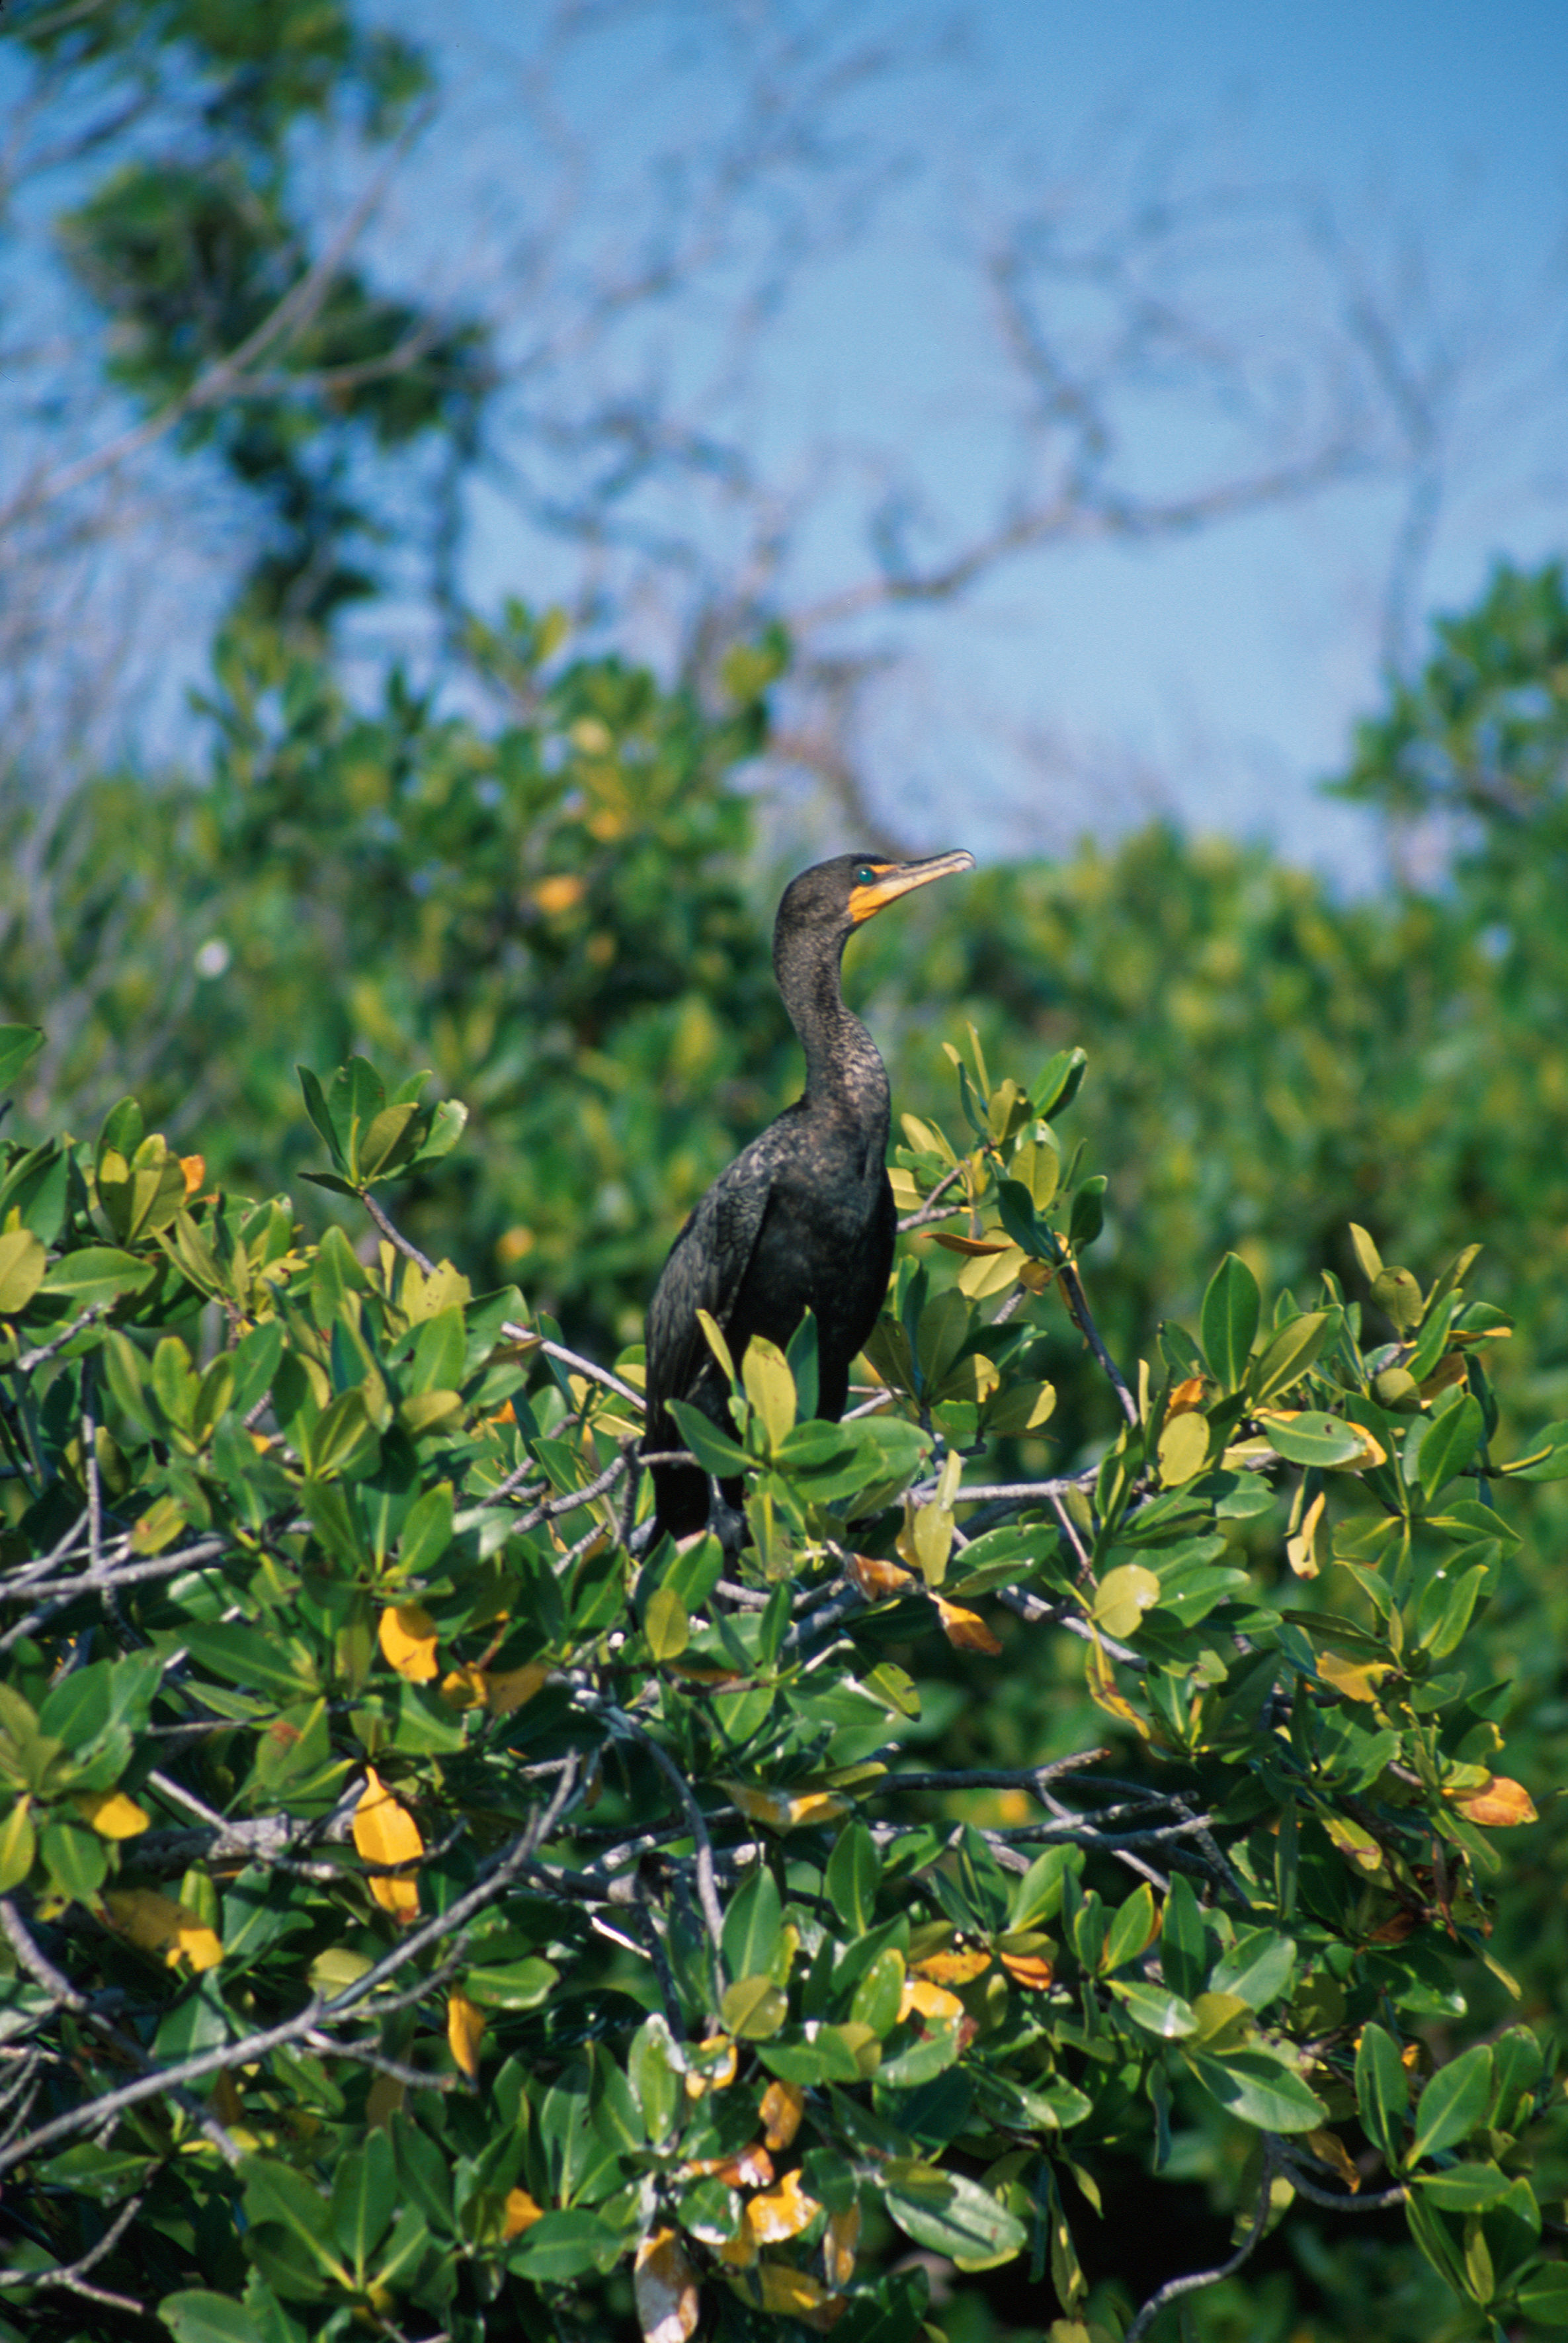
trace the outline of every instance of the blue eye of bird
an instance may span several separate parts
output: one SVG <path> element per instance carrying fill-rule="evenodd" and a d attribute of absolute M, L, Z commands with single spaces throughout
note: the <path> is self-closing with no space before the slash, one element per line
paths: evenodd
<path fill-rule="evenodd" d="M 875 882 L 877 875 L 875 868 L 869 864 L 862 864 L 856 872 L 855 880 L 858 885 L 869 885 Z"/>

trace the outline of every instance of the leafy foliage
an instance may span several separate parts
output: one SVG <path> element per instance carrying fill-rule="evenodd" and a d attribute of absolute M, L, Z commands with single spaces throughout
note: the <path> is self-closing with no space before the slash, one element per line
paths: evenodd
<path fill-rule="evenodd" d="M 1141 2336 L 1162 2311 L 1084 2268 L 1081 2212 L 1134 2157 L 1170 2175 L 1211 2140 L 1246 2237 L 1384 2198 L 1402 2207 L 1433 2302 L 1485 2322 L 1558 2323 L 1560 2266 L 1542 2254 L 1541 2201 L 1562 2187 L 1553 2074 L 1529 2026 L 1478 2027 L 1466 1999 L 1487 1963 L 1498 1833 L 1533 1818 L 1496 1729 L 1501 1695 L 1464 1664 L 1517 1544 L 1497 1499 L 1568 1471 L 1561 1424 L 1502 1453 L 1487 1364 L 1507 1322 L 1467 1292 L 1468 1252 L 1426 1286 L 1352 1231 L 1358 1280 L 1396 1331 L 1380 1342 L 1341 1282 L 1270 1302 L 1235 1254 L 1215 1269 L 1193 1327 L 1167 1326 L 1158 1362 L 1124 1379 L 1101 1342 L 1085 1291 L 1103 1185 L 1063 1143 L 1085 1062 L 1064 1051 L 1029 1087 L 954 1055 L 960 1135 L 922 1121 L 899 1180 L 920 1222 L 871 1349 L 869 1406 L 835 1426 L 810 1419 L 815 1339 L 749 1346 L 709 1463 L 744 1475 L 752 1542 L 731 1579 L 716 1540 L 649 1544 L 635 1461 L 639 1353 L 598 1367 L 508 1287 L 486 1295 L 400 1236 L 373 1191 L 389 1177 L 440 1177 L 462 1120 L 355 1060 L 304 1093 L 336 1187 L 367 1202 L 374 1243 L 304 1240 L 288 1203 L 231 1198 L 120 1102 L 96 1141 L 8 1149 L 0 1197 L 5 1493 L 0 1841 L 5 2026 L 17 2106 L 0 2160 L 25 2224 L 6 2293 L 35 2333 L 83 2333 L 84 2303 L 153 2298 L 176 2338 L 312 2336 L 351 2315 L 375 2331 L 479 2336 L 635 2320 L 645 2335 L 816 2329 L 912 2338 L 926 2308 L 910 2246 L 977 2275 L 1019 2266 L 1053 2287 L 1067 2333 Z M 1099 1360 L 1121 1427 L 1101 1455 L 1068 1473 L 997 1483 L 987 1458 L 1053 1420 L 1040 1345 L 1060 1308 Z M 977 1694 L 1017 1673 L 1034 1685 L 1034 1742 L 1013 1767 L 922 1766 L 919 1747 L 957 1669 Z"/>

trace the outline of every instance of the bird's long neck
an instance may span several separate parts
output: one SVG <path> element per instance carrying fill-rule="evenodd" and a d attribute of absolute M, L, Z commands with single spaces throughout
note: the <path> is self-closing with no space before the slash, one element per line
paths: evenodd
<path fill-rule="evenodd" d="M 850 1118 L 869 1141 L 886 1140 L 890 1118 L 890 1089 L 885 1067 L 870 1034 L 843 1002 L 839 968 L 846 937 L 809 930 L 775 935 L 774 964 L 780 992 L 805 1053 L 807 1072 L 805 1098 L 809 1106 Z"/>

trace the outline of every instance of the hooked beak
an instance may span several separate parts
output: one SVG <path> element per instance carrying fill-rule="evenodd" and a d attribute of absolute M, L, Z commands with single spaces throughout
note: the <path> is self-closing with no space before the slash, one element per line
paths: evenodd
<path fill-rule="evenodd" d="M 899 897 L 943 877 L 974 869 L 974 856 L 961 850 L 908 863 L 872 863 L 868 866 L 875 875 L 868 881 L 856 886 L 850 892 L 849 906 L 850 920 L 857 925 L 872 917 Z"/>

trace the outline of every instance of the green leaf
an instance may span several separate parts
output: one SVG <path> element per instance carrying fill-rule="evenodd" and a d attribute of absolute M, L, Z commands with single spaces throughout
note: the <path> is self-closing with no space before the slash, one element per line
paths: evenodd
<path fill-rule="evenodd" d="M 1409 2101 L 1408 2077 L 1396 2043 L 1384 2028 L 1371 2021 L 1363 2028 L 1356 2056 L 1355 2079 L 1358 2108 L 1363 2128 L 1382 2151 L 1392 2170 L 1398 2168 L 1402 2150 L 1403 2122 Z"/>
<path fill-rule="evenodd" d="M 766 1975 L 745 1976 L 727 1988 L 719 2008 L 724 2029 L 739 2040 L 760 2040 L 776 2034 L 789 2016 L 789 1996 Z"/>
<path fill-rule="evenodd" d="M 954 2259 L 985 2259 L 1021 2252 L 1028 2238 L 1021 2222 L 982 2187 L 961 2175 L 894 2160 L 887 2164 L 884 2199 L 887 2213 L 917 2245 Z"/>
<path fill-rule="evenodd" d="M 479 1963 L 464 1972 L 464 1989 L 470 1998 L 482 2006 L 518 2010 L 538 2007 L 548 1999 L 559 1980 L 559 1970 L 543 1957 L 533 1956 L 500 1965 Z"/>
<path fill-rule="evenodd" d="M 744 1977 L 770 1973 L 779 1947 L 782 1923 L 782 1908 L 778 1886 L 766 1862 L 759 1860 L 750 1867 L 730 1900 L 725 1916 L 722 1940 L 725 1966 L 732 1976 Z"/>
<path fill-rule="evenodd" d="M 660 1663 L 678 1657 L 689 1644 L 691 1631 L 689 1617 L 679 1595 L 668 1584 L 656 1588 L 648 1602 L 643 1624 L 653 1659 Z"/>
<path fill-rule="evenodd" d="M 1424 2084 L 1415 2110 L 1414 2129 L 1410 2152 L 1412 2160 L 1437 2154 L 1458 2144 L 1482 2123 L 1491 2098 L 1493 2080 L 1492 2051 L 1484 2045 L 1477 2045 L 1435 2071 Z"/>
<path fill-rule="evenodd" d="M 1317 1360 L 1337 1323 L 1337 1313 L 1325 1311 L 1302 1314 L 1286 1322 L 1252 1366 L 1248 1384 L 1251 1395 L 1259 1405 L 1296 1383 Z"/>
<path fill-rule="evenodd" d="M 1424 1307 L 1419 1283 L 1409 1270 L 1402 1267 L 1384 1267 L 1372 1280 L 1371 1292 L 1372 1302 L 1387 1315 L 1402 1338 L 1406 1337 L 1419 1325 Z"/>
<path fill-rule="evenodd" d="M 62 1257 L 49 1270 L 40 1289 L 45 1295 L 66 1302 L 75 1312 L 98 1303 L 110 1304 L 126 1295 L 144 1290 L 156 1273 L 155 1266 L 115 1247 L 95 1245 L 78 1248 Z"/>
<path fill-rule="evenodd" d="M 424 1491 L 408 1511 L 398 1539 L 398 1558 L 404 1571 L 413 1575 L 427 1572 L 446 1551 L 452 1539 L 454 1521 L 453 1490 L 450 1482 L 442 1482 Z"/>
<path fill-rule="evenodd" d="M 769 1455 L 775 1453 L 794 1425 L 796 1414 L 796 1393 L 793 1376 L 782 1352 L 767 1338 L 754 1334 L 748 1343 L 741 1363 L 742 1380 L 747 1397 L 762 1426 Z"/>
<path fill-rule="evenodd" d="M 240 2301 L 204 2289 L 187 2289 L 164 2297 L 157 2306 L 157 2314 L 179 2343 L 266 2343 L 262 2331 Z"/>
<path fill-rule="evenodd" d="M 396 2177 L 392 2148 L 384 2131 L 377 2128 L 367 2133 L 363 2147 L 340 2154 L 333 2177 L 329 2213 L 331 2227 L 340 2249 L 361 2279 L 375 2248 L 389 2225 L 396 2204 Z"/>
<path fill-rule="evenodd" d="M 719 1478 L 735 1478 L 754 1460 L 731 1438 L 719 1432 L 704 1412 L 690 1403 L 671 1400 L 670 1408 L 685 1443 L 707 1473 Z"/>
<path fill-rule="evenodd" d="M 1271 1416 L 1263 1420 L 1260 1427 L 1270 1446 L 1282 1458 L 1300 1464 L 1328 1467 L 1347 1463 L 1367 1453 L 1356 1431 L 1338 1416 L 1320 1412 L 1302 1412 L 1287 1420 Z"/>
<path fill-rule="evenodd" d="M 1294 1970 L 1296 1946 L 1292 1939 L 1268 1929 L 1241 1931 L 1234 1946 L 1214 1967 L 1210 1982 L 1211 1990 L 1232 1995 L 1254 2011 L 1261 2011 L 1287 1988 Z"/>
<path fill-rule="evenodd" d="M 1092 1617 L 1111 1635 L 1121 1641 L 1136 1632 L 1145 1613 L 1160 1601 L 1161 1591 L 1160 1577 L 1142 1564 L 1131 1564 L 1116 1566 L 1104 1575 L 1096 1592 L 1092 1608 Z"/>
<path fill-rule="evenodd" d="M 1138 1980 L 1122 1980 L 1110 1978 L 1110 1989 L 1141 2027 L 1163 2040 L 1179 2039 L 1196 2033 L 1199 2022 L 1187 1999 L 1172 1991 Z"/>
<path fill-rule="evenodd" d="M 1457 1404 L 1429 1421 L 1419 1453 L 1417 1469 L 1422 1488 L 1429 1499 L 1434 1497 L 1444 1482 L 1457 1474 L 1470 1462 L 1483 1436 L 1483 1422 L 1480 1403 L 1469 1393 Z"/>
<path fill-rule="evenodd" d="M 1159 1918 L 1151 1886 L 1146 1883 L 1140 1885 L 1116 1910 L 1108 1930 L 1101 1962 L 1102 1972 L 1108 1976 L 1131 1960 L 1141 1956 L 1152 1944 L 1158 1933 Z"/>
<path fill-rule="evenodd" d="M 1426 2202 L 1452 2212 L 1473 2212 L 1485 2209 L 1502 2201 L 1509 2193 L 1513 2182 L 1496 2165 L 1489 2163 L 1462 2163 L 1434 2173 L 1415 2175 L 1412 2185 L 1422 2191 Z"/>
<path fill-rule="evenodd" d="M 1241 2049 L 1223 2058 L 1194 2052 L 1187 2054 L 1191 2069 L 1207 2090 L 1226 2111 L 1261 2130 L 1293 2134 L 1316 2128 L 1327 2122 L 1327 2111 L 1298 2073 L 1264 2049 Z"/>
<path fill-rule="evenodd" d="M 525 2229 L 508 2250 L 509 2263 L 533 2284 L 563 2285 L 593 2270 L 607 2272 L 619 2258 L 622 2247 L 619 2234 L 592 2212 L 572 2209 L 549 2212 Z"/>
<path fill-rule="evenodd" d="M 1518 2284 L 1516 2298 L 1520 2309 L 1532 2323 L 1549 2328 L 1568 2328 L 1568 2265 L 1559 2262 L 1542 2266 Z"/>
<path fill-rule="evenodd" d="M 1068 1237 L 1070 1246 L 1076 1254 L 1097 1240 L 1103 1227 L 1105 1193 L 1109 1183 L 1107 1175 L 1095 1175 L 1081 1182 L 1073 1196 L 1070 1209 Z"/>
<path fill-rule="evenodd" d="M 851 1819 L 842 1827 L 827 1864 L 826 1885 L 829 1900 L 836 1915 L 856 1936 L 863 1936 L 874 1924 L 876 1895 L 882 1866 L 870 1831 L 861 1821 Z"/>
<path fill-rule="evenodd" d="M 1529 1482 L 1550 1482 L 1568 1477 L 1568 1422 L 1559 1421 L 1549 1424 L 1534 1436 L 1523 1455 L 1503 1465 L 1503 1472 L 1509 1476 Z"/>
<path fill-rule="evenodd" d="M 1081 1048 L 1076 1047 L 1055 1053 L 1030 1087 L 1030 1097 L 1034 1115 L 1046 1121 L 1070 1108 L 1081 1084 L 1087 1066 L 1087 1055 Z"/>
<path fill-rule="evenodd" d="M 256 2226 L 276 2225 L 303 2247 L 312 2261 L 347 2288 L 353 2281 L 333 2247 L 328 2206 L 316 2188 L 292 2167 L 270 2158 L 254 2155 L 245 2158 L 241 2167 L 245 2183 L 245 2209 L 247 2221 Z"/>
<path fill-rule="evenodd" d="M 1226 1393 L 1239 1388 L 1245 1375 L 1261 1314 L 1261 1297 L 1255 1277 L 1245 1262 L 1234 1253 L 1226 1254 L 1205 1292 L 1201 1318 L 1201 1342 L 1211 1373 Z"/>
<path fill-rule="evenodd" d="M 347 1161 L 336 1125 L 318 1079 L 312 1071 L 303 1066 L 297 1066 L 307 1112 L 312 1123 L 327 1146 L 338 1172 L 347 1171 Z"/>

